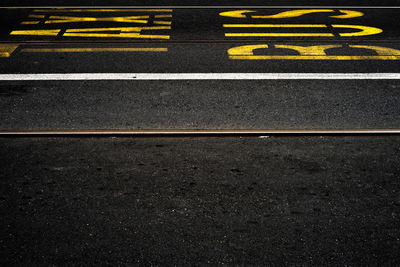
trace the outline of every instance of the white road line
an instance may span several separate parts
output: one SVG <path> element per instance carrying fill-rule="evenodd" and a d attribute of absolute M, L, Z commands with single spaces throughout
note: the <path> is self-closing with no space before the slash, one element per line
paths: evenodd
<path fill-rule="evenodd" d="M 311 9 L 318 8 L 346 8 L 369 9 L 400 9 L 400 6 L 328 6 L 330 5 L 322 6 L 262 6 L 239 6 L 234 6 L 8 6 L 4 6 L 0 7 L 0 9 L 48 9 L 46 8 L 52 9 L 61 8 L 65 9 L 70 8 L 81 8 L 83 9 L 88 8 L 105 9 L 103 8 L 110 9 L 120 9 L 143 8 L 167 8 L 172 9 L 170 8 L 177 9 L 232 9 L 255 8 L 275 9 L 292 8 L 313 8 Z"/>
<path fill-rule="evenodd" d="M 33 74 L 0 74 L 0 81 L 51 81 L 58 80 L 62 81 L 77 80 L 400 80 L 400 73 L 77 73 L 41 74 L 35 73 Z"/>

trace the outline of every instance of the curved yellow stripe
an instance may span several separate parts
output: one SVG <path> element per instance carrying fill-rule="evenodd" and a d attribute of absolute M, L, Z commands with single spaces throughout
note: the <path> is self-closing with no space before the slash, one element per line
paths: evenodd
<path fill-rule="evenodd" d="M 267 48 L 268 48 L 268 45 L 264 44 L 266 45 L 250 45 L 235 47 L 232 48 L 227 51 L 229 55 L 234 56 L 239 56 L 237 55 L 244 56 L 253 56 L 254 54 L 254 50 L 258 49 Z"/>
<path fill-rule="evenodd" d="M 331 26 L 335 28 L 343 28 L 356 29 L 361 31 L 346 33 L 340 33 L 338 34 L 342 37 L 344 37 L 363 36 L 379 34 L 383 32 L 383 30 L 375 27 L 366 26 L 358 25 L 341 25 L 335 24 Z"/>
<path fill-rule="evenodd" d="M 304 15 L 313 13 L 330 12 L 334 12 L 334 10 L 330 9 L 306 9 L 302 10 L 297 10 L 285 11 L 277 14 L 271 15 L 253 15 L 252 18 L 272 19 L 290 18 L 303 16 Z"/>
<path fill-rule="evenodd" d="M 377 46 L 363 45 L 349 45 L 349 47 L 354 48 L 359 48 L 371 50 L 375 51 L 378 55 L 385 56 L 400 56 L 400 50 L 384 47 Z"/>
<path fill-rule="evenodd" d="M 346 10 L 338 10 L 342 13 L 345 13 L 342 15 L 338 15 L 330 16 L 331 18 L 346 19 L 358 17 L 360 17 L 364 15 L 364 13 L 358 11 Z"/>
<path fill-rule="evenodd" d="M 257 11 L 245 10 L 236 10 L 234 11 L 228 11 L 219 13 L 220 16 L 228 17 L 239 18 L 246 18 L 246 14 L 245 16 L 244 13 L 256 12 Z"/>

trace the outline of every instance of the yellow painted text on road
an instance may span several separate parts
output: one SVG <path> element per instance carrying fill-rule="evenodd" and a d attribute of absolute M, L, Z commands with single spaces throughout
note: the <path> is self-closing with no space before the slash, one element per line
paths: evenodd
<path fill-rule="evenodd" d="M 334 33 L 277 33 L 273 32 L 265 33 L 245 33 L 225 33 L 225 37 L 334 37 Z M 223 28 L 328 28 L 328 25 L 318 24 L 223 24 Z M 334 28 L 357 30 L 358 31 L 339 33 L 339 37 L 349 37 L 360 36 L 375 35 L 383 32 L 381 29 L 374 27 L 358 25 L 347 25 L 335 24 L 330 26 Z"/>
<path fill-rule="evenodd" d="M 343 48 L 343 45 L 330 45 L 308 46 L 286 45 L 274 45 L 273 49 L 284 49 L 297 51 L 298 55 L 255 55 L 254 52 L 258 49 L 268 49 L 269 47 L 266 43 L 261 45 L 248 45 L 231 48 L 228 51 L 229 58 L 235 60 L 400 60 L 400 50 L 380 46 L 358 45 L 349 45 L 349 48 L 370 50 L 376 53 L 378 55 L 356 55 L 352 56 L 344 55 L 327 55 L 326 51 L 333 48 Z"/>
<path fill-rule="evenodd" d="M 67 23 L 88 22 L 111 22 L 132 23 L 148 23 L 149 16 L 136 16 L 114 17 L 84 17 L 64 16 L 50 16 L 48 20 L 45 21 L 45 24 L 62 23 Z"/>
<path fill-rule="evenodd" d="M 253 15 L 253 13 L 258 11 L 246 10 L 241 10 L 229 11 L 220 13 L 220 16 L 238 18 L 247 18 L 246 14 L 251 13 L 250 16 L 251 18 L 260 19 L 279 19 L 299 17 L 305 15 L 315 13 L 331 13 L 336 11 L 332 9 L 302 9 L 296 10 L 286 11 L 271 15 Z M 342 15 L 330 15 L 331 18 L 343 19 L 347 19 L 351 18 L 360 17 L 364 15 L 364 13 L 358 11 L 348 10 L 338 10 Z"/>
<path fill-rule="evenodd" d="M 152 34 L 150 35 L 142 34 L 142 30 L 167 30 L 171 29 L 171 26 L 151 26 L 149 27 L 132 27 L 110 28 L 96 28 L 74 29 L 67 29 L 63 35 L 67 37 L 104 37 L 111 38 L 109 37 L 118 38 L 142 38 L 163 39 L 168 39 L 171 37 L 168 35 L 156 35 Z M 115 32 L 113 33 L 104 33 L 106 32 Z"/>

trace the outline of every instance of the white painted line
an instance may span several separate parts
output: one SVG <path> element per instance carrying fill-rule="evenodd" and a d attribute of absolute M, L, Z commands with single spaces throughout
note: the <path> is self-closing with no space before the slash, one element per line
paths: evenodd
<path fill-rule="evenodd" d="M 185 9 L 231 9 L 254 8 L 266 8 L 273 9 L 294 8 L 298 9 L 299 8 L 346 8 L 369 9 L 399 9 L 400 6 L 331 6 L 327 5 L 323 6 L 270 6 L 266 5 L 260 6 L 255 5 L 251 6 L 243 6 L 245 5 L 239 6 L 238 5 L 232 6 L 222 6 L 217 6 L 4 6 L 0 7 L 0 9 L 52 9 L 60 8 L 65 9 L 74 8 L 81 8 L 83 9 L 88 8 L 105 9 L 103 8 L 110 9 L 120 9 L 143 8 L 162 8 Z"/>
<path fill-rule="evenodd" d="M 53 81 L 58 80 L 62 81 L 79 80 L 400 80 L 400 73 L 71 73 L 49 74 L 36 74 L 0 74 L 0 81 Z"/>

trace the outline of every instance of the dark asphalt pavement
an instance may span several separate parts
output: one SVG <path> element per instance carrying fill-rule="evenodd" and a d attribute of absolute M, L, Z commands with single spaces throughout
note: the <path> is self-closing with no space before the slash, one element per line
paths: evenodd
<path fill-rule="evenodd" d="M 132 129 L 283 129 L 395 129 L 400 127 L 399 115 L 400 111 L 399 81 L 162 81 L 123 81 L 107 82 L 90 81 L 54 82 L 11 82 L 3 83 L 0 88 L 0 123 L 1 129 L 14 130 L 79 130 L 104 129 L 109 130 Z"/>
<path fill-rule="evenodd" d="M 393 137 L 348 137 L 224 138 L 104 138 L 70 139 L 66 138 L 0 139 L 2 169 L 1 188 L 1 260 L 3 266 L 18 265 L 154 265 L 302 265 L 394 266 L 399 264 L 400 237 L 400 200 L 399 196 L 400 154 L 400 138 Z"/>
<path fill-rule="evenodd" d="M 0 228 L 0 266 L 99 265 L 189 266 L 193 265 L 352 266 L 400 266 L 400 136 L 291 136 L 237 137 L 109 137 L 15 137 L 0 138 Z M 8 74 L 35 74 L 124 73 L 132 74 L 205 73 L 251 73 L 372 74 L 400 73 L 400 8 L 381 8 L 400 5 L 399 0 L 331 1 L 203 1 L 87 1 L 3 0 L 0 6 L 115 6 L 102 11 L 28 8 L 0 8 L 0 131 L 50 130 L 54 131 L 75 130 L 233 130 L 283 130 L 400 129 L 400 80 L 314 80 L 169 80 L 85 81 L 57 80 L 37 81 L 7 80 Z M 223 11 L 254 10 L 240 18 L 218 15 Z M 255 18 L 293 11 L 290 18 Z M 284 6 L 279 8 L 240 8 L 235 5 L 255 5 Z M 194 6 L 220 5 L 227 7 L 167 8 L 175 5 Z M 158 6 L 156 11 L 135 10 L 137 5 Z M 318 9 L 312 13 L 304 14 L 304 9 Z M 119 9 L 118 5 L 130 7 L 130 11 Z"/>

